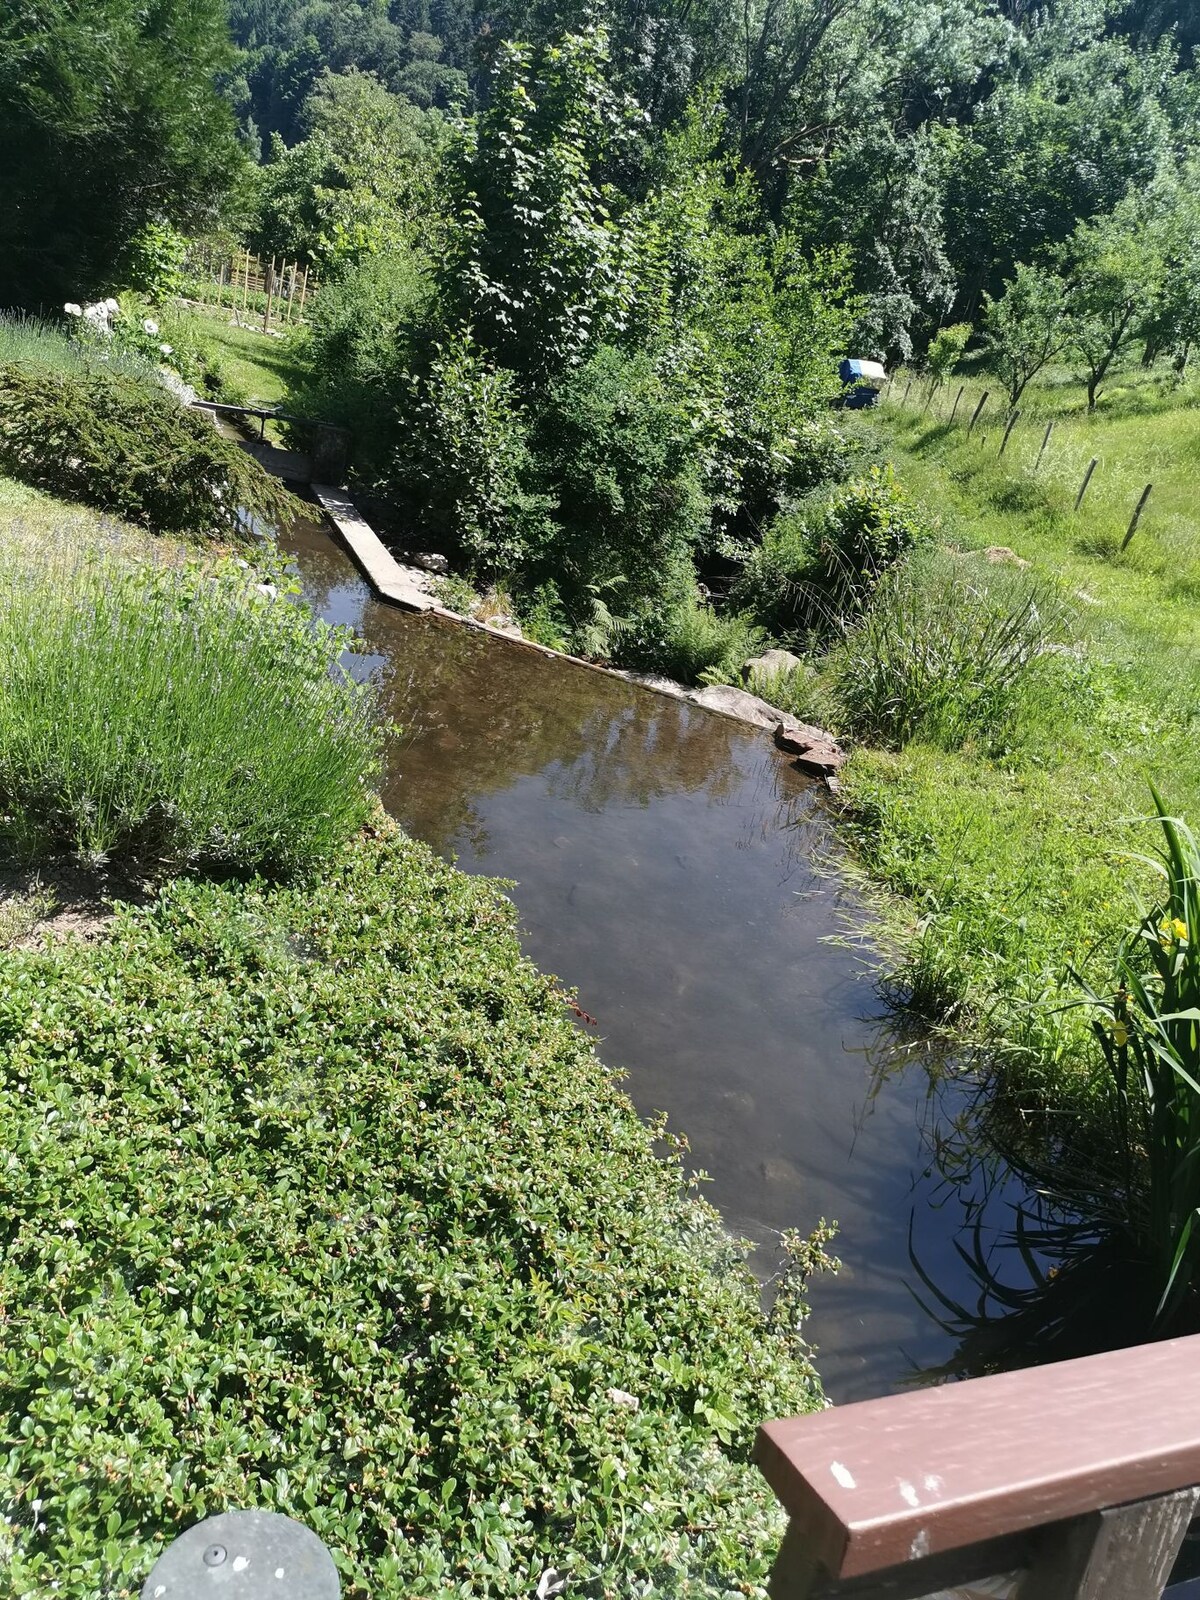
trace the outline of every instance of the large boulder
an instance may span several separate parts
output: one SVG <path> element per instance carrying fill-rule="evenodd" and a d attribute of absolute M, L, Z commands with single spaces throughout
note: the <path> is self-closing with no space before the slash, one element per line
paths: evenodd
<path fill-rule="evenodd" d="M 757 678 L 768 678 L 790 673 L 803 666 L 801 658 L 789 651 L 773 647 L 757 657 L 747 660 L 739 671 L 743 683 L 750 683 Z"/>

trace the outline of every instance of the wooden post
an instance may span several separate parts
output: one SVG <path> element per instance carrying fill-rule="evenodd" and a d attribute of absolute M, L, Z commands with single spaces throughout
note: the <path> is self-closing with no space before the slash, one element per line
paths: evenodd
<path fill-rule="evenodd" d="M 1072 510 L 1077 513 L 1081 506 L 1092 476 L 1098 463 L 1098 458 L 1092 458 L 1086 470 Z"/>
<path fill-rule="evenodd" d="M 965 391 L 965 385 L 961 385 L 955 399 L 949 419 L 949 423 L 953 425 L 959 404 Z"/>
<path fill-rule="evenodd" d="M 303 274 L 300 302 L 298 313 L 298 320 L 303 321 L 304 306 L 308 284 L 308 266 L 306 265 Z"/>
<path fill-rule="evenodd" d="M 913 379 L 910 377 L 907 383 L 902 399 L 902 407 L 906 405 L 913 383 Z"/>
<path fill-rule="evenodd" d="M 970 438 L 971 434 L 978 419 L 989 397 L 989 391 L 985 390 L 982 395 L 976 407 L 971 419 L 968 429 L 967 437 Z"/>
<path fill-rule="evenodd" d="M 1120 548 L 1123 552 L 1128 546 L 1138 527 L 1142 514 L 1151 494 L 1153 484 L 1147 483 L 1137 504 Z"/>
<path fill-rule="evenodd" d="M 1032 1564 L 1017 1588 L 1017 1600 L 1148 1600 L 1161 1595 L 1193 1515 L 1198 1491 L 1190 1488 L 1171 1495 L 1116 1507 L 1078 1518 L 1059 1531 L 1042 1556 Z"/>
<path fill-rule="evenodd" d="M 998 453 L 998 459 L 1003 456 L 1006 447 L 1013 429 L 1021 414 L 1020 409 L 1015 409 L 1012 414 L 1005 429 Z"/>
<path fill-rule="evenodd" d="M 245 253 L 242 304 L 243 313 L 246 310 L 249 290 L 250 266 L 250 253 L 247 247 Z"/>
<path fill-rule="evenodd" d="M 265 291 L 266 297 L 265 301 L 263 327 L 264 334 L 269 331 L 270 325 L 271 302 L 275 278 L 275 259 L 273 255 L 270 265 L 266 270 L 265 279 Z"/>
<path fill-rule="evenodd" d="M 294 261 L 290 269 L 288 284 L 287 314 L 286 318 L 288 325 L 292 324 L 292 311 L 296 288 L 297 270 L 297 265 Z"/>
<path fill-rule="evenodd" d="M 1052 433 L 1053 425 L 1052 421 L 1047 425 L 1036 460 L 1034 470 L 1034 475 L 1038 472 L 1042 458 Z"/>

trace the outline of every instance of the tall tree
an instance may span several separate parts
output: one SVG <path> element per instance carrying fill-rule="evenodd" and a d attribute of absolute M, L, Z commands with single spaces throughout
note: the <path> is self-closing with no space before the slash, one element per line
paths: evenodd
<path fill-rule="evenodd" d="M 230 63 L 231 49 L 221 0 L 14 0 L 0 8 L 0 148 L 4 153 L 0 182 L 0 305 L 50 306 L 112 288 L 122 255 L 146 224 L 157 219 L 192 226 L 207 214 L 230 184 L 242 160 L 230 112 L 215 90 L 213 77 Z"/>

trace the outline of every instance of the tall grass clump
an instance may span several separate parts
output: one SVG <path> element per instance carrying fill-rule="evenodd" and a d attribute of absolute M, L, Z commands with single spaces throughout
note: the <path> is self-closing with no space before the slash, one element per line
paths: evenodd
<path fill-rule="evenodd" d="M 1200 1263 L 1200 843 L 1185 822 L 1171 815 L 1157 789 L 1152 791 L 1163 838 L 1162 853 L 1149 862 L 1161 880 L 1161 891 L 1116 950 L 1114 981 L 1108 996 L 1089 995 L 1095 1010 L 1093 1026 L 1110 1076 L 1122 1166 L 1121 1189 L 1125 1223 L 1141 1256 L 1151 1261 L 1158 1300 L 1154 1319 L 1163 1330 L 1178 1326 L 1185 1303 L 1194 1297 L 1194 1282 Z"/>
<path fill-rule="evenodd" d="M 192 866 L 283 875 L 321 857 L 352 833 L 368 815 L 379 749 L 370 689 L 353 684 L 337 664 L 347 641 L 342 631 L 315 624 L 242 565 L 131 568 L 110 558 L 82 560 L 65 553 L 41 566 L 12 564 L 0 580 L 0 841 L 26 858 L 67 851 L 95 865 L 119 861 L 147 874 Z"/>
<path fill-rule="evenodd" d="M 916 738 L 951 751 L 979 735 L 994 737 L 1009 726 L 1031 667 L 1061 632 L 1066 618 L 1061 600 L 1043 583 L 1022 574 L 983 574 L 939 551 L 900 563 L 880 579 L 871 607 L 837 650 L 832 686 L 848 731 L 898 749 Z"/>
<path fill-rule="evenodd" d="M 678 601 L 662 614 L 642 615 L 615 642 L 620 663 L 662 674 L 685 683 L 733 681 L 742 664 L 763 649 L 768 635 L 746 614 L 719 612 L 694 594 Z"/>

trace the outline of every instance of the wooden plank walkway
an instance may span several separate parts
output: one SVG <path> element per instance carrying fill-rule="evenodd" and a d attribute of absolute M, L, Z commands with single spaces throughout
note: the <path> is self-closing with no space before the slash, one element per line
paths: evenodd
<path fill-rule="evenodd" d="M 310 487 L 343 546 L 377 593 L 383 598 L 409 611 L 420 612 L 439 609 L 429 590 L 429 575 L 420 569 L 403 565 L 390 553 L 344 493 L 335 487 L 313 483 Z"/>

